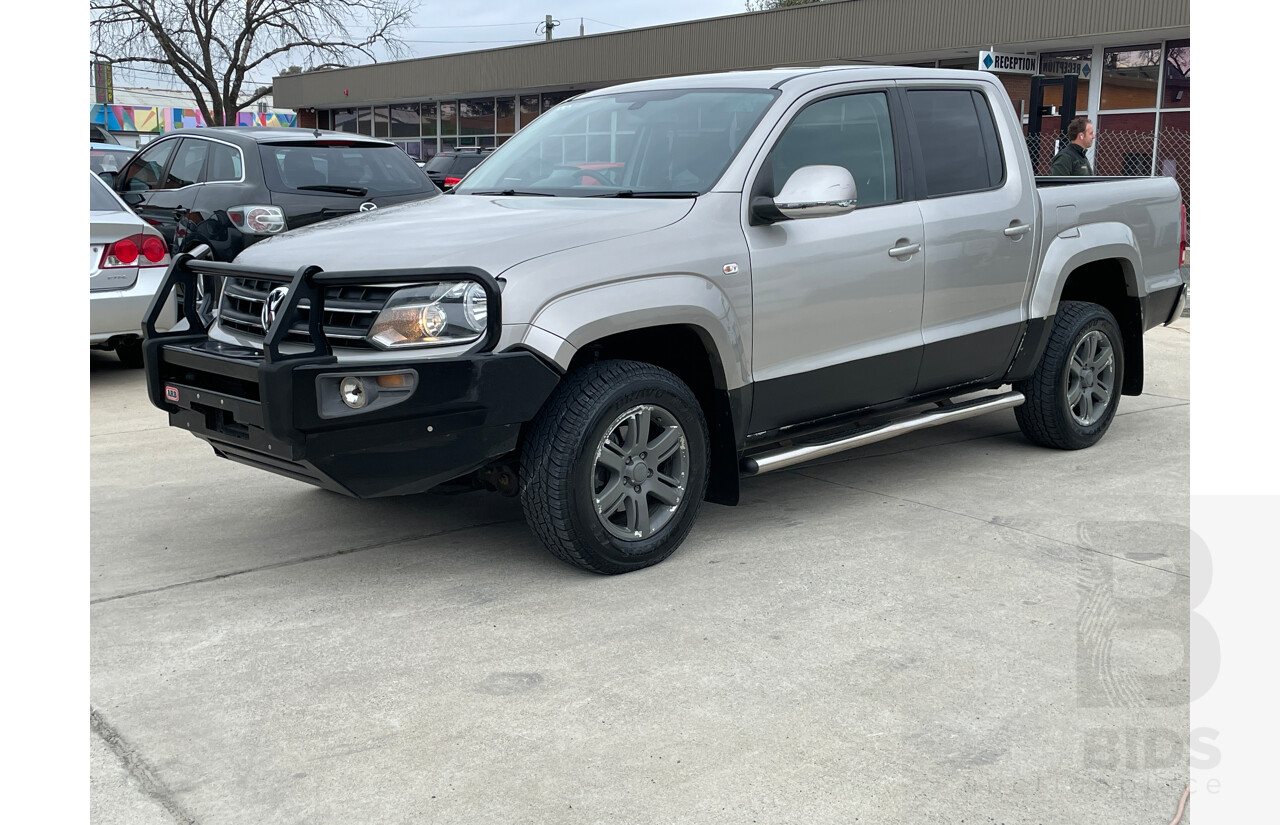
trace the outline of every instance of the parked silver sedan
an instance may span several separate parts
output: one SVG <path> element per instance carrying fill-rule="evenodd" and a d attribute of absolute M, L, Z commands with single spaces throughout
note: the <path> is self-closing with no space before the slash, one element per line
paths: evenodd
<path fill-rule="evenodd" d="M 169 252 L 160 233 L 135 214 L 92 170 L 90 176 L 90 348 L 114 350 L 123 364 L 133 367 L 142 367 L 141 331 L 142 319 L 170 264 Z M 163 317 L 172 318 L 175 313 L 167 312 Z"/>

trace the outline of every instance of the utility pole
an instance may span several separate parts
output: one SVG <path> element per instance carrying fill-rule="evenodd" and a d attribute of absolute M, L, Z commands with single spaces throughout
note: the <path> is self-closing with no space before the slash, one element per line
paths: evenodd
<path fill-rule="evenodd" d="M 553 20 L 553 16 L 550 14 L 545 15 L 545 38 L 546 42 L 552 42 L 552 31 L 559 24 Z"/>

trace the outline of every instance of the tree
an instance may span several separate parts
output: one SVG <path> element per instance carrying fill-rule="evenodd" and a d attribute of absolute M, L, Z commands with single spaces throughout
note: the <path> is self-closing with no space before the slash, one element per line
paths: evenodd
<path fill-rule="evenodd" d="M 274 62 L 295 58 L 332 68 L 353 51 L 376 61 L 373 47 L 379 44 L 395 57 L 403 53 L 404 45 L 398 36 L 416 10 L 417 0 L 90 0 L 92 55 L 115 64 L 148 64 L 167 67 L 193 94 L 206 123 L 217 126 L 235 122 L 235 114 L 271 93 L 272 88 L 250 79 L 257 73 L 272 71 Z"/>
<path fill-rule="evenodd" d="M 747 11 L 759 11 L 805 5 L 818 2 L 822 2 L 822 0 L 747 0 L 745 6 Z"/>

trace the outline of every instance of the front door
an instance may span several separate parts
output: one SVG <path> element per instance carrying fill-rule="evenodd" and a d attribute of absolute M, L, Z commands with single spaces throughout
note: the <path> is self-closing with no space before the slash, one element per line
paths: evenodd
<path fill-rule="evenodd" d="M 776 195 L 793 171 L 807 165 L 838 165 L 850 170 L 858 188 L 856 209 L 844 215 L 745 226 L 752 269 L 753 311 L 752 367 L 754 383 L 750 432 L 756 433 L 816 420 L 910 395 L 916 381 L 922 345 L 920 325 L 925 273 L 921 211 L 903 186 L 900 110 L 888 88 L 823 96 L 804 102 L 772 148 L 755 179 L 750 195 Z"/>
<path fill-rule="evenodd" d="M 162 140 L 138 155 L 117 181 L 117 188 L 124 200 L 146 221 L 160 231 L 172 251 L 178 251 L 175 246 L 177 227 L 193 204 L 204 176 L 204 171 L 210 143 L 202 139 L 183 138 Z"/>

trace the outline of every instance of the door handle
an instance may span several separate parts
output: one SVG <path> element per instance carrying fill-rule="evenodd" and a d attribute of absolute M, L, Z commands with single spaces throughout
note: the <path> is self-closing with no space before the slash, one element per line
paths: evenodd
<path fill-rule="evenodd" d="M 920 251 L 921 247 L 921 243 L 913 243 L 895 247 L 888 250 L 889 256 L 901 259 L 911 256 Z"/>
<path fill-rule="evenodd" d="M 1015 224 L 1003 230 L 1004 235 L 1010 237 L 1019 237 L 1031 230 L 1031 226 L 1024 224 Z"/>

